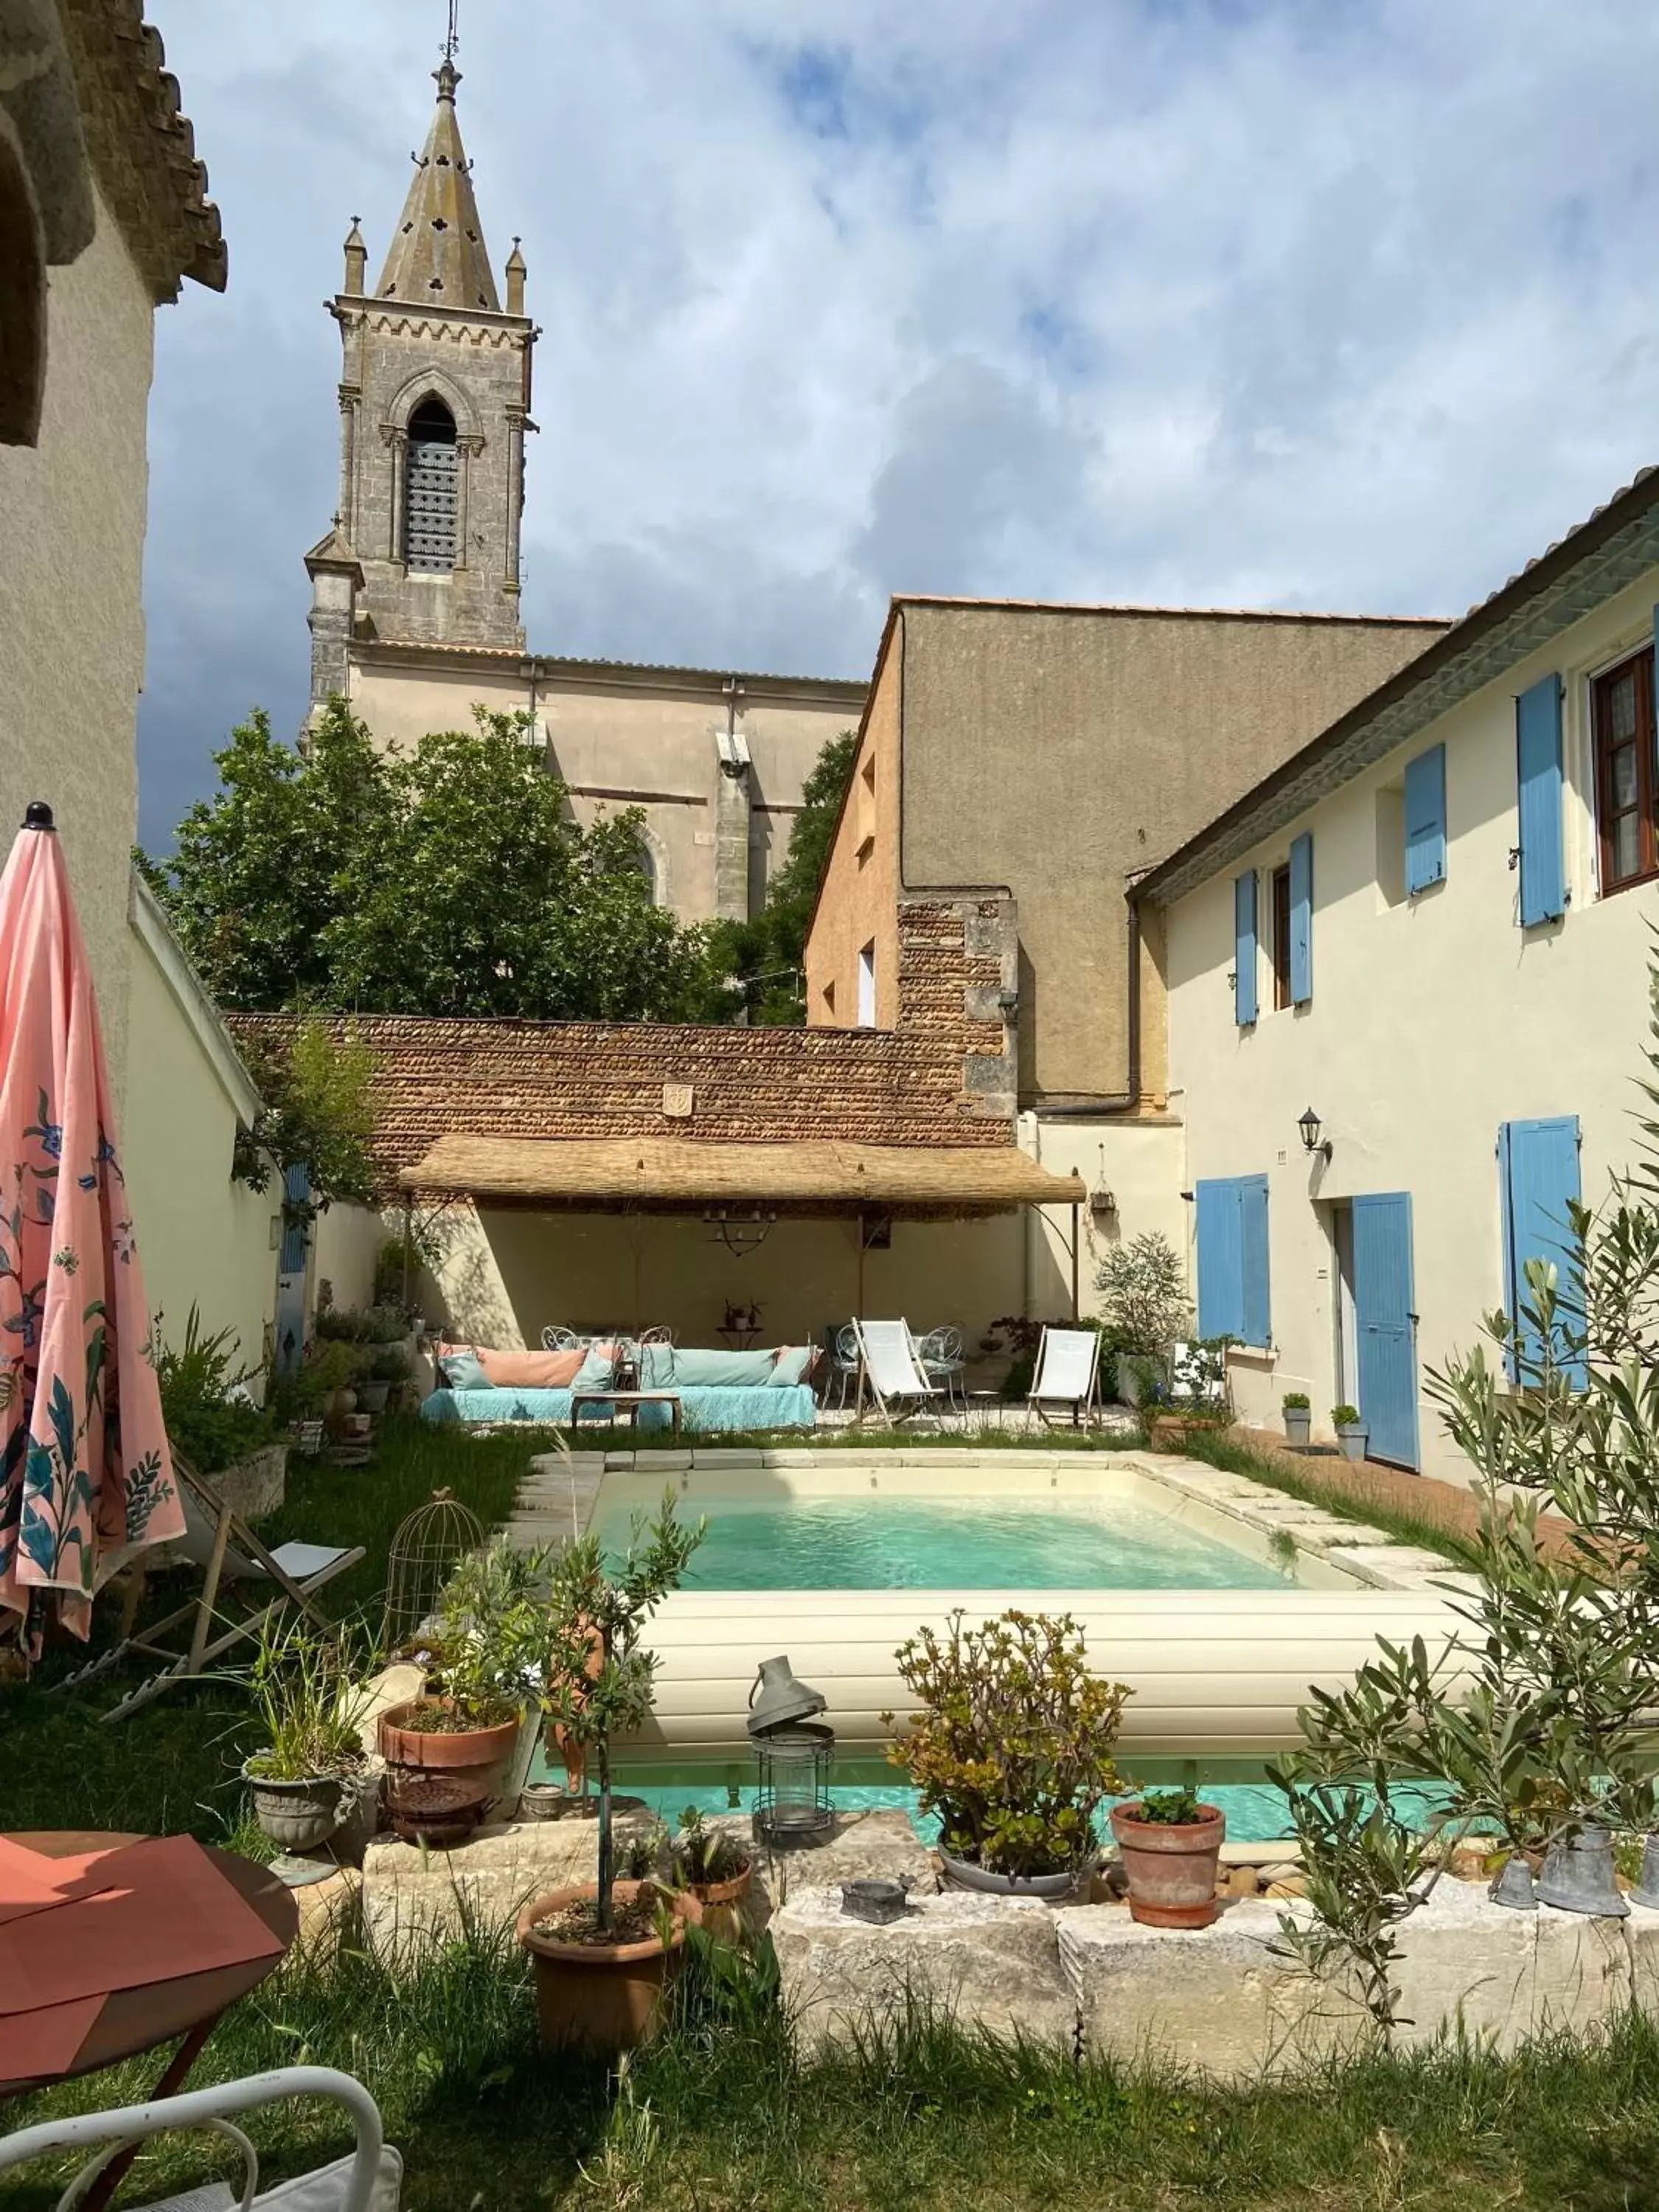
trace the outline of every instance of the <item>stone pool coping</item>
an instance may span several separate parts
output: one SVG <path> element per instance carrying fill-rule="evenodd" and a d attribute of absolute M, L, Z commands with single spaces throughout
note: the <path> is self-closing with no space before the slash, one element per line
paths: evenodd
<path fill-rule="evenodd" d="M 598 1450 L 534 1456 L 508 1526 L 509 1533 L 527 1544 L 586 1534 L 603 1480 L 611 1474 L 755 1473 L 811 1469 L 846 1473 L 895 1468 L 1005 1468 L 1020 1476 L 1080 1472 L 1079 1455 L 1073 1451 L 940 1447 L 890 1449 L 688 1446 L 682 1450 Z M 1474 1588 L 1474 1578 L 1439 1553 L 1395 1540 L 1386 1532 L 1277 1491 L 1240 1474 L 1179 1456 L 1128 1450 L 1111 1454 L 1109 1468 L 1127 1470 L 1179 1498 L 1203 1505 L 1270 1542 L 1284 1540 L 1364 1587 L 1390 1591 L 1454 1593 Z"/>

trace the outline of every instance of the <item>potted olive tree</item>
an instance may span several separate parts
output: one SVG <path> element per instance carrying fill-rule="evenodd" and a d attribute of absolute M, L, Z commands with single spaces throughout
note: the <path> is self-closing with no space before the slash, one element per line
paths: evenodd
<path fill-rule="evenodd" d="M 1310 1440 L 1310 1401 L 1307 1394 L 1299 1392 L 1286 1392 L 1281 1401 L 1284 1425 L 1287 1443 L 1295 1447 L 1305 1447 Z"/>
<path fill-rule="evenodd" d="M 1118 1395 L 1131 1406 L 1147 1403 L 1149 1383 L 1156 1383 L 1166 1368 L 1172 1344 L 1188 1336 L 1192 1316 L 1183 1262 L 1170 1239 L 1155 1231 L 1110 1247 L 1097 1274 L 1103 1344 L 1115 1352 Z"/>
<path fill-rule="evenodd" d="M 387 1808 L 393 1829 L 405 1839 L 441 1848 L 462 1841 L 481 1820 L 516 1749 L 524 1717 L 536 1692 L 545 1628 L 540 1594 L 549 1568 L 546 1549 L 521 1549 L 502 1534 L 483 1550 L 462 1560 L 441 1596 L 434 1668 L 422 1698 L 391 1709 L 381 1717 L 379 1743 L 387 1764 Z"/>
<path fill-rule="evenodd" d="M 666 1887 L 642 1878 L 617 1881 L 611 1809 L 612 1739 L 642 1727 L 653 1711 L 655 1658 L 640 1642 L 646 1625 L 661 1601 L 678 1587 L 705 1529 L 678 1521 L 672 1489 L 653 1522 L 636 1517 L 626 1555 L 611 1572 L 596 1535 L 568 1545 L 553 1562 L 543 1638 L 545 1662 L 539 1701 L 566 1751 L 580 1750 L 598 1784 L 597 1881 L 559 1888 L 531 1900 L 518 1917 L 518 1939 L 533 1961 L 541 2037 L 546 2049 L 578 2045 L 611 2054 L 633 2046 L 653 2033 L 671 1960 L 683 1945 L 685 1922 Z"/>
<path fill-rule="evenodd" d="M 896 1730 L 888 1759 L 906 1771 L 921 1794 L 922 1809 L 940 1817 L 939 1853 L 947 1881 L 957 1887 L 1036 1897 L 1065 1897 L 1097 1852 L 1093 1819 L 1101 1803 L 1125 1789 L 1110 1755 L 1129 1690 L 1089 1673 L 1083 1636 L 1073 1615 L 1029 1614 L 1013 1608 L 969 1630 L 957 1608 L 942 1638 L 926 1626 L 896 1653 L 899 1673 L 920 1706 Z"/>
<path fill-rule="evenodd" d="M 288 1852 L 310 1851 L 325 1842 L 349 1819 L 367 1763 L 360 1736 L 370 1698 L 353 1664 L 349 1639 L 343 1631 L 324 1634 L 302 1618 L 279 1627 L 268 1622 L 247 1679 L 265 1741 L 243 1764 L 258 1824 L 267 1838 Z"/>
<path fill-rule="evenodd" d="M 1331 1418 L 1338 1437 L 1339 1447 L 1343 1456 L 1351 1462 L 1363 1462 L 1367 1455 L 1369 1425 L 1358 1408 L 1346 1404 L 1334 1407 Z"/>
<path fill-rule="evenodd" d="M 1110 1821 L 1127 1878 L 1130 1910 L 1133 1919 L 1153 1926 L 1190 1929 L 1207 1926 L 1217 1916 L 1216 1883 L 1219 1851 L 1225 1831 L 1224 1814 L 1217 1807 L 1201 1802 L 1189 1789 L 1146 1791 L 1139 1802 L 1115 1808 Z"/>

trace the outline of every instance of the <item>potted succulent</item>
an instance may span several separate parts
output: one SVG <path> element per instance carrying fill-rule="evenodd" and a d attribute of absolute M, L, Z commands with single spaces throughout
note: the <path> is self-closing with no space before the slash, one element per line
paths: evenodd
<path fill-rule="evenodd" d="M 1352 1462 L 1363 1462 L 1366 1457 L 1370 1427 L 1357 1407 L 1346 1404 L 1334 1407 L 1331 1418 L 1337 1434 L 1340 1450 L 1345 1458 Z"/>
<path fill-rule="evenodd" d="M 483 1551 L 463 1559 L 440 1597 L 435 1669 L 422 1698 L 391 1709 L 380 1717 L 380 1748 L 387 1763 L 387 1810 L 394 1830 L 405 1839 L 442 1848 L 463 1840 L 481 1820 L 516 1749 L 525 1714 L 534 1693 L 544 1625 L 538 1595 L 549 1564 L 546 1549 L 520 1550 L 503 1533 Z"/>
<path fill-rule="evenodd" d="M 1281 1405 L 1286 1441 L 1294 1447 L 1305 1447 L 1310 1440 L 1310 1400 L 1306 1393 L 1288 1392 L 1282 1397 Z"/>
<path fill-rule="evenodd" d="M 1164 1928 L 1194 1929 L 1210 1925 L 1220 1910 L 1216 1895 L 1218 1855 L 1226 1828 L 1221 1808 L 1201 1802 L 1189 1789 L 1146 1791 L 1139 1801 L 1115 1808 L 1109 1818 L 1127 1879 L 1131 1916 L 1139 1922 Z"/>
<path fill-rule="evenodd" d="M 559 1888 L 530 1900 L 518 1917 L 518 1940 L 532 1959 L 542 2043 L 549 2050 L 575 2045 L 612 2054 L 641 2042 L 654 2031 L 665 1982 L 684 1941 L 685 1917 L 665 1887 L 641 1876 L 617 1881 L 612 1823 L 611 1751 L 613 1737 L 641 1728 L 653 1711 L 654 1656 L 640 1640 L 656 1607 L 678 1586 L 705 1529 L 679 1522 L 670 1489 L 653 1522 L 635 1519 L 626 1554 L 612 1573 L 596 1535 L 568 1544 L 552 1564 L 544 1638 L 545 1662 L 539 1703 L 567 1751 L 580 1748 L 599 1784 L 597 1881 Z"/>
<path fill-rule="evenodd" d="M 919 1790 L 923 1810 L 940 1816 L 940 1860 L 951 1886 L 1004 1893 L 1057 1898 L 1067 1894 L 1098 1850 L 1093 1820 L 1099 1805 L 1127 1787 L 1109 1756 L 1129 1691 L 1089 1673 L 1082 1633 L 1072 1615 L 1028 1614 L 1014 1608 L 969 1630 L 958 1608 L 942 1637 L 926 1626 L 896 1654 L 901 1677 L 920 1705 L 898 1730 L 887 1754 Z"/>
<path fill-rule="evenodd" d="M 710 1827 L 696 1808 L 688 1806 L 681 1814 L 678 1828 L 665 1842 L 668 1877 L 682 1897 L 684 1917 L 704 1926 L 713 1935 L 734 1942 L 741 1933 L 743 1905 L 751 1887 L 751 1857 L 739 1838 L 724 1828 Z"/>
<path fill-rule="evenodd" d="M 325 1843 L 348 1819 L 367 1763 L 360 1735 L 370 1698 L 367 1686 L 355 1680 L 349 1643 L 343 1632 L 323 1634 L 302 1619 L 279 1628 L 267 1623 L 248 1680 L 265 1741 L 243 1764 L 258 1826 L 283 1851 L 303 1852 Z"/>

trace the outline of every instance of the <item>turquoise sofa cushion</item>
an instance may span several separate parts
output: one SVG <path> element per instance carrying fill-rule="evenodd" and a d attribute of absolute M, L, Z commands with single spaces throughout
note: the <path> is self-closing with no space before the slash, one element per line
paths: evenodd
<path fill-rule="evenodd" d="M 483 1389 L 490 1388 L 489 1378 L 481 1363 L 471 1350 L 458 1349 L 447 1353 L 441 1363 L 445 1382 L 451 1389 L 462 1390 Z"/>
<path fill-rule="evenodd" d="M 771 1382 L 774 1354 L 771 1348 L 739 1351 L 674 1349 L 672 1382 L 657 1386 L 675 1389 L 714 1387 L 721 1388 L 764 1387 Z"/>
<path fill-rule="evenodd" d="M 807 1380 L 815 1353 L 815 1347 L 810 1346 L 782 1348 L 778 1354 L 769 1378 L 771 1386 L 780 1388 L 800 1384 Z"/>

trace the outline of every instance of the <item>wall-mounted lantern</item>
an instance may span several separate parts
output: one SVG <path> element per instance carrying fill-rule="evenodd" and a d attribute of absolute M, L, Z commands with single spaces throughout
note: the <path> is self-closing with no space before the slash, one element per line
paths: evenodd
<path fill-rule="evenodd" d="M 1304 1151 L 1310 1155 L 1320 1154 L 1328 1164 L 1333 1156 L 1333 1146 L 1329 1139 L 1321 1142 L 1321 1119 L 1310 1105 L 1299 1119 L 1297 1125 Z"/>

